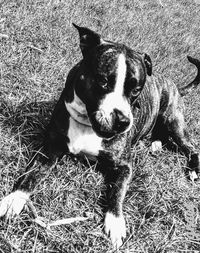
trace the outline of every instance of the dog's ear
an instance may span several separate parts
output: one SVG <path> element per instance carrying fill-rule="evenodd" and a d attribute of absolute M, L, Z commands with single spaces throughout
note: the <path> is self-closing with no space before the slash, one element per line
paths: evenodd
<path fill-rule="evenodd" d="M 151 59 L 149 55 L 145 53 L 143 57 L 145 58 L 143 58 L 145 66 L 146 66 L 147 73 L 150 77 L 152 74 L 152 63 Z"/>
<path fill-rule="evenodd" d="M 102 40 L 100 35 L 97 33 L 85 27 L 81 27 L 73 23 L 73 26 L 78 30 L 80 38 L 80 46 L 83 56 L 86 56 L 89 50 L 101 44 L 103 40 Z"/>

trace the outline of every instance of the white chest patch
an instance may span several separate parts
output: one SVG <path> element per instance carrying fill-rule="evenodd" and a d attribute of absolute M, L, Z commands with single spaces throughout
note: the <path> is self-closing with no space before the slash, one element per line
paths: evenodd
<path fill-rule="evenodd" d="M 74 91 L 74 100 L 70 103 L 65 102 L 65 105 L 67 110 L 71 116 L 69 119 L 69 124 L 68 135 L 69 141 L 68 145 L 69 151 L 73 154 L 77 155 L 75 154 L 83 153 L 92 158 L 98 155 L 100 150 L 103 150 L 102 145 L 102 138 L 98 137 L 91 127 L 91 124 L 88 117 L 86 108 L 84 104 L 76 94 Z"/>
<path fill-rule="evenodd" d="M 91 127 L 86 125 L 84 125 L 78 122 L 71 117 L 70 116 L 69 123 L 68 137 L 70 141 L 69 141 L 68 145 L 69 151 L 74 154 L 84 153 L 85 154 L 93 157 L 98 155 L 100 150 L 102 150 L 102 138 L 98 137 Z"/>

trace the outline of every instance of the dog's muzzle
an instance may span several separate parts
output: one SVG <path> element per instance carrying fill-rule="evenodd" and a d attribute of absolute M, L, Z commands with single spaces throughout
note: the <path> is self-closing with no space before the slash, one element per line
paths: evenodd
<path fill-rule="evenodd" d="M 104 111 L 102 110 L 96 111 L 95 114 L 94 112 L 90 118 L 94 130 L 100 137 L 107 138 L 111 138 L 116 135 L 124 132 L 131 128 L 131 116 L 125 116 L 120 110 L 116 109 L 114 109 L 112 113 L 110 113 L 109 117 L 105 115 Z"/>
<path fill-rule="evenodd" d="M 114 125 L 114 130 L 118 132 L 123 132 L 127 129 L 130 124 L 130 118 L 126 116 L 120 111 L 116 109 L 114 111 L 114 122 L 113 127 Z"/>

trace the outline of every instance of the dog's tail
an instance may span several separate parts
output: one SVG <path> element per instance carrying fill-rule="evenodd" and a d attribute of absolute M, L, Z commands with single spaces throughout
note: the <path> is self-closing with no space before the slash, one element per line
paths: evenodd
<path fill-rule="evenodd" d="M 190 56 L 187 56 L 188 60 L 196 66 L 198 71 L 196 76 L 194 80 L 185 86 L 180 88 L 180 90 L 179 90 L 181 95 L 185 95 L 185 91 L 190 88 L 193 87 L 195 87 L 196 88 L 200 82 L 200 60 L 197 59 Z"/>

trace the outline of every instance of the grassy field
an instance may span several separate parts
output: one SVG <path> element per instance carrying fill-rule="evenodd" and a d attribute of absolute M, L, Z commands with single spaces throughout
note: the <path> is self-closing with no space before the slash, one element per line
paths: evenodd
<path fill-rule="evenodd" d="M 79 40 L 77 32 L 72 26 L 72 22 L 94 29 L 108 39 L 125 43 L 131 47 L 149 54 L 153 62 L 153 72 L 160 72 L 167 77 L 171 78 L 179 86 L 186 84 L 194 78 L 197 70 L 187 61 L 186 56 L 190 55 L 200 59 L 200 1 L 196 0 L 151 0 L 130 0 L 126 1 L 116 0 L 14 0 L 5 1 L 1 0 L 0 5 L 0 200 L 10 192 L 14 182 L 23 171 L 32 152 L 41 141 L 44 129 L 50 118 L 53 107 L 63 88 L 67 74 L 74 64 L 80 60 Z M 118 252 L 131 253 L 195 253 L 200 252 L 200 183 L 193 184 L 185 179 L 184 170 L 186 165 L 184 157 L 177 153 L 172 153 L 165 149 L 153 155 L 147 145 L 142 147 L 132 147 L 136 155 L 136 171 L 124 204 L 124 210 L 127 226 L 127 236 L 123 246 Z M 80 162 L 65 156 L 62 160 L 48 169 L 45 177 L 36 188 L 32 198 L 34 204 L 39 215 L 50 221 L 77 216 L 87 216 L 88 220 L 67 225 L 55 226 L 48 230 L 34 223 L 31 213 L 24 210 L 20 216 L 9 222 L 0 221 L 0 252 L 7 253 L 19 253 L 23 252 L 40 253 L 61 252 L 65 253 L 78 252 L 92 253 L 103 252 L 114 252 L 108 239 L 103 232 L 103 213 L 99 203 L 103 195 L 104 186 L 102 175 L 95 171 L 95 166 L 88 163 L 84 165 Z M 200 147 L 200 88 L 189 92 L 184 98 L 186 107 L 185 114 L 190 134 L 197 149 Z"/>

